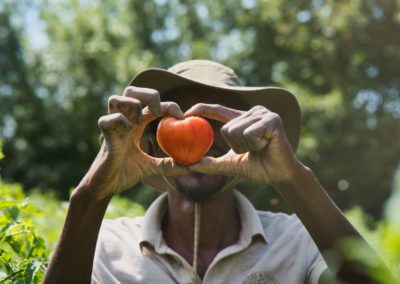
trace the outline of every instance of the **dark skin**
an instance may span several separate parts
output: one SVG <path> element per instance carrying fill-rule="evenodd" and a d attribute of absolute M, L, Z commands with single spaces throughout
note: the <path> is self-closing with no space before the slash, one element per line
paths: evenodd
<path fill-rule="evenodd" d="M 213 179 L 228 177 L 224 183 L 225 190 L 220 193 L 221 187 L 215 187 L 216 195 L 202 204 L 199 256 L 198 274 L 202 277 L 216 254 L 224 248 L 235 243 L 238 239 L 240 228 L 240 222 L 235 206 L 232 190 L 239 176 L 257 182 L 272 184 L 287 201 L 303 223 L 321 252 L 330 251 L 335 253 L 340 261 L 339 276 L 341 280 L 351 283 L 373 283 L 372 279 L 358 272 L 355 263 L 345 261 L 345 256 L 338 246 L 343 239 L 350 237 L 360 240 L 367 247 L 362 238 L 324 191 L 312 172 L 297 160 L 293 153 L 278 115 L 263 107 L 255 107 L 247 111 L 243 111 L 225 107 L 219 104 L 203 104 L 212 101 L 213 95 L 208 101 L 204 93 L 196 94 L 196 90 L 188 90 L 191 99 L 179 101 L 183 109 L 192 106 L 185 114 L 190 115 L 198 115 L 223 123 L 220 134 L 231 150 L 219 157 L 206 157 L 196 164 L 186 167 L 178 166 L 169 158 L 155 158 L 144 153 L 139 146 L 146 125 L 157 118 L 166 115 L 172 115 L 182 119 L 183 113 L 176 103 L 160 103 L 158 92 L 151 89 L 128 87 L 122 96 L 112 96 L 109 101 L 109 114 L 100 118 L 99 123 L 104 139 L 100 152 L 87 173 L 72 195 L 66 220 L 61 236 L 49 265 L 44 283 L 90 283 L 95 245 L 103 216 L 109 202 L 113 195 L 129 188 L 141 180 L 155 186 L 160 190 L 168 190 L 168 212 L 163 221 L 163 233 L 168 245 L 184 257 L 188 262 L 192 264 L 194 203 L 187 200 L 183 194 L 173 187 L 178 178 L 193 187 L 204 183 L 213 184 Z M 319 283 L 330 283 L 325 273 Z M 370 258 L 377 257 L 370 249 Z M 201 104 L 194 104 L 200 101 L 192 98 L 201 98 Z M 335 264 L 326 259 L 329 266 Z"/>
<path fill-rule="evenodd" d="M 201 225 L 199 242 L 198 269 L 198 274 L 202 278 L 215 256 L 223 249 L 237 242 L 240 230 L 240 220 L 235 207 L 235 203 L 231 189 L 220 192 L 221 186 L 227 185 L 230 189 L 237 179 L 220 175 L 206 175 L 199 177 L 197 173 L 188 173 L 175 177 L 167 177 L 170 184 L 175 184 L 177 178 L 184 184 L 191 183 L 192 186 L 197 187 L 201 190 L 202 187 L 212 188 L 216 194 L 202 204 Z M 173 187 L 168 190 L 168 198 L 169 210 L 163 221 L 163 234 L 165 239 L 169 246 L 183 257 L 189 263 L 193 263 L 193 241 L 194 211 L 193 202 L 186 199 L 184 195 Z M 200 102 L 197 96 L 204 102 L 215 103 L 216 94 L 210 95 L 205 94 L 203 90 L 191 90 L 189 96 L 187 89 L 173 91 L 175 92 L 167 98 L 179 103 L 181 110 L 186 111 L 192 106 Z M 214 130 L 214 140 L 212 146 L 206 155 L 217 157 L 221 156 L 229 151 L 229 147 L 220 133 L 220 129 L 223 124 L 215 120 L 209 120 Z M 158 147 L 151 152 L 160 157 L 165 155 Z M 156 141 L 155 133 L 151 133 L 149 139 Z M 151 179 L 160 179 L 160 177 L 152 177 Z M 145 181 L 151 183 L 148 177 Z M 159 191 L 165 189 L 160 186 Z M 224 181 L 221 185 L 220 181 Z"/>
<path fill-rule="evenodd" d="M 202 204 L 201 224 L 200 229 L 198 264 L 198 274 L 202 279 L 207 269 L 218 252 L 227 247 L 236 243 L 239 237 L 240 227 L 240 222 L 238 214 L 235 209 L 233 196 L 230 191 L 225 191 L 208 202 Z M 169 246 L 184 258 L 189 263 L 193 263 L 193 221 L 194 216 L 193 203 L 188 201 L 178 192 L 171 192 L 168 197 L 169 208 L 174 208 L 174 210 L 170 210 L 164 221 L 163 232 L 164 237 Z"/>

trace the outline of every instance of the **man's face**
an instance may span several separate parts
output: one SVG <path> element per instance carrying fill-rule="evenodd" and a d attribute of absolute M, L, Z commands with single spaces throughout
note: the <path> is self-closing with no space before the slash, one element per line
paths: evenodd
<path fill-rule="evenodd" d="M 195 202 L 203 202 L 220 191 L 232 178 L 224 175 L 207 175 L 200 173 L 194 172 L 189 174 L 172 177 L 166 177 L 175 184 L 177 190 L 183 194 L 188 200 Z M 198 103 L 208 103 L 212 104 L 217 103 L 222 104 L 224 102 L 228 101 L 219 95 L 222 95 L 215 92 L 206 91 L 209 93 L 205 93 L 204 90 L 196 89 L 179 89 L 167 95 L 163 100 L 173 101 L 177 103 L 184 112 L 192 106 Z M 214 140 L 210 150 L 205 154 L 208 156 L 218 157 L 223 155 L 229 151 L 229 147 L 224 140 L 220 132 L 223 123 L 213 120 L 208 120 L 213 128 L 214 132 Z M 156 152 L 160 152 L 159 148 Z"/>
<path fill-rule="evenodd" d="M 222 175 L 207 175 L 200 173 L 194 173 L 174 177 L 174 180 L 177 190 L 181 192 L 186 198 L 194 202 L 203 202 L 221 190 L 228 181 L 230 179 L 226 176 Z M 205 155 L 208 156 L 218 157 L 223 155 L 229 151 L 229 148 L 222 137 L 220 133 L 221 123 L 215 121 L 209 120 L 209 121 L 213 128 L 214 132 L 214 140 L 212 145 L 210 149 Z"/>

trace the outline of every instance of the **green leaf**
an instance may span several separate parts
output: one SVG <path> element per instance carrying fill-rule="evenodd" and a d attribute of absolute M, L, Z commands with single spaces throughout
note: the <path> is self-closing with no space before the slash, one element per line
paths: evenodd
<path fill-rule="evenodd" d="M 26 201 L 23 202 L 20 207 L 21 211 L 21 213 L 28 214 L 32 216 L 44 215 L 44 213 L 40 208 L 26 200 Z"/>
<path fill-rule="evenodd" d="M 8 214 L 14 221 L 18 219 L 20 211 L 20 209 L 16 206 L 12 206 L 8 208 L 7 209 L 5 213 L 6 214 Z"/>
<path fill-rule="evenodd" d="M 5 209 L 9 209 L 11 207 L 15 207 L 20 205 L 20 202 L 19 201 L 9 200 L 0 200 L 0 210 Z"/>
<path fill-rule="evenodd" d="M 20 201 L 25 199 L 26 198 L 24 193 L 23 188 L 20 184 L 12 183 L 13 184 L 7 183 L 0 183 L 0 196 L 2 199 L 16 201 Z"/>
<path fill-rule="evenodd" d="M 5 270 L 7 274 L 10 274 L 14 272 L 14 271 L 12 263 L 13 263 L 12 257 L 11 254 L 2 249 L 0 249 L 0 270 L 6 269 Z"/>
<path fill-rule="evenodd" d="M 39 262 L 34 259 L 30 260 L 26 263 L 23 263 L 23 265 L 21 268 L 23 272 L 22 273 L 21 277 L 17 283 L 25 284 L 29 284 L 33 283 L 33 281 L 35 273 L 36 272 L 38 267 L 40 267 L 40 262 Z"/>

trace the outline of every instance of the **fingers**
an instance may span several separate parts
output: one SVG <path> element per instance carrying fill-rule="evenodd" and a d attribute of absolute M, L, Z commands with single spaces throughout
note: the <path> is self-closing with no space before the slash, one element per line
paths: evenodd
<path fill-rule="evenodd" d="M 171 176 L 181 175 L 196 172 L 207 174 L 211 175 L 220 174 L 231 176 L 239 175 L 240 176 L 244 175 L 238 171 L 240 171 L 237 166 L 240 162 L 237 160 L 243 159 L 243 157 L 236 155 L 233 151 L 229 151 L 228 153 L 220 157 L 216 158 L 209 156 L 204 157 L 196 163 L 188 166 L 183 166 L 175 163 L 172 158 L 168 157 L 164 158 L 157 158 L 151 157 L 145 154 L 147 156 L 146 160 L 150 163 L 145 167 L 150 170 L 146 174 L 146 176 L 156 175 Z"/>
<path fill-rule="evenodd" d="M 185 112 L 185 116 L 201 116 L 203 117 L 212 119 L 225 123 L 239 116 L 244 112 L 242 111 L 230 108 L 217 104 L 208 104 L 200 103 L 193 106 L 188 110 Z"/>
<path fill-rule="evenodd" d="M 190 170 L 197 172 L 199 172 L 205 174 L 215 174 L 217 175 L 222 174 L 226 174 L 223 172 L 224 168 L 219 162 L 218 158 L 210 157 L 211 156 L 206 156 L 196 163 L 188 166 Z"/>
<path fill-rule="evenodd" d="M 283 131 L 282 121 L 278 115 L 261 106 L 256 106 L 247 112 L 226 123 L 221 129 L 221 133 L 227 143 L 235 152 L 239 154 L 251 151 L 258 151 L 266 147 L 270 140 L 274 138 L 279 133 Z"/>
<path fill-rule="evenodd" d="M 143 110 L 143 120 L 145 124 L 147 124 L 159 117 L 164 116 L 173 116 L 179 119 L 184 119 L 184 115 L 178 104 L 174 102 L 161 102 L 160 107 L 160 113 L 159 115 L 155 115 L 149 111 L 148 107 Z"/>
<path fill-rule="evenodd" d="M 246 128 L 243 132 L 243 136 L 246 141 L 248 146 L 251 151 L 258 151 L 262 149 L 267 145 L 269 140 L 265 138 L 266 136 L 267 129 L 264 121 L 260 120 Z"/>
<path fill-rule="evenodd" d="M 276 113 L 270 112 L 262 118 L 262 119 L 246 128 L 243 132 L 243 135 L 248 143 L 249 148 L 253 151 L 258 151 L 266 147 L 270 140 L 271 140 L 279 133 L 283 132 L 283 124 L 280 117 Z"/>
<path fill-rule="evenodd" d="M 172 158 L 168 157 L 166 158 L 157 158 L 149 157 L 149 160 L 151 164 L 152 165 L 147 168 L 152 170 L 146 174 L 149 175 L 174 176 L 178 175 L 187 174 L 191 171 L 188 168 L 175 163 Z"/>
<path fill-rule="evenodd" d="M 192 171 L 199 172 L 204 174 L 213 175 L 218 174 L 230 176 L 241 175 L 238 170 L 237 164 L 240 164 L 236 160 L 242 158 L 230 151 L 228 153 L 220 157 L 215 158 L 208 156 L 204 157 L 196 163 L 192 165 L 188 166 L 188 169 Z"/>
<path fill-rule="evenodd" d="M 130 86 L 125 89 L 123 96 L 111 96 L 108 101 L 108 114 L 119 113 L 123 114 L 130 122 L 137 124 L 148 123 L 156 118 L 160 116 L 169 115 L 174 116 L 180 119 L 184 118 L 183 113 L 178 105 L 173 102 L 166 102 L 160 103 L 160 98 L 159 94 L 156 90 L 145 88 L 141 88 Z M 143 119 L 145 115 L 147 119 Z"/>
<path fill-rule="evenodd" d="M 127 119 L 133 123 L 139 124 L 143 122 L 142 111 L 143 107 L 148 107 L 149 111 L 156 115 L 160 115 L 160 98 L 159 94 L 156 90 L 147 88 L 141 88 L 132 86 L 128 86 L 124 91 L 123 96 L 111 96 L 108 101 L 108 110 L 109 114 L 118 113 L 122 113 Z"/>
<path fill-rule="evenodd" d="M 244 153 L 248 151 L 252 148 L 243 134 L 244 134 L 245 129 L 257 122 L 260 118 L 252 116 L 248 113 L 245 113 L 227 123 L 221 128 L 220 132 L 224 139 L 230 147 L 232 149 L 239 154 Z"/>
<path fill-rule="evenodd" d="M 124 115 L 129 121 L 136 124 L 140 124 L 143 122 L 142 111 L 142 103 L 138 99 L 127 97 L 113 95 L 109 98 L 108 103 L 108 114 L 120 113 Z"/>
<path fill-rule="evenodd" d="M 119 113 L 113 113 L 115 114 L 111 114 L 103 116 L 98 120 L 98 124 L 103 134 L 105 139 L 107 139 L 113 134 L 121 134 L 125 133 L 131 129 L 132 125 L 132 124 L 123 114 Z"/>
<path fill-rule="evenodd" d="M 228 145 L 237 153 L 244 153 L 250 151 L 257 151 L 265 147 L 268 142 L 263 135 L 266 131 L 265 126 L 266 120 L 261 121 L 266 115 L 272 112 L 261 106 L 257 106 L 246 112 L 229 108 L 216 104 L 205 104 L 201 103 L 193 106 L 185 113 L 185 116 L 201 116 L 226 123 L 221 129 L 221 133 Z"/>
<path fill-rule="evenodd" d="M 201 116 L 223 122 L 226 124 L 221 128 L 221 133 L 224 139 L 230 147 L 232 149 L 239 154 L 251 151 L 258 151 L 265 147 L 273 136 L 274 132 L 282 123 L 278 115 L 261 106 L 256 106 L 246 112 L 229 108 L 215 104 L 204 104 L 200 103 L 193 106 L 185 113 L 185 116 Z"/>
<path fill-rule="evenodd" d="M 130 87 L 125 88 L 123 95 L 125 97 L 133 98 L 139 100 L 143 108 L 147 106 L 152 113 L 156 115 L 160 115 L 160 96 L 157 90 L 148 88 L 143 88 L 132 86 L 128 86 Z"/>

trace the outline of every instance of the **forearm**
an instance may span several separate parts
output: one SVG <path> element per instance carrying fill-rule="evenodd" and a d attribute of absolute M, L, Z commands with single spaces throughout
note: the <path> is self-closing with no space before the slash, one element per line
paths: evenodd
<path fill-rule="evenodd" d="M 321 251 L 332 249 L 336 245 L 338 240 L 347 237 L 361 237 L 357 231 L 344 216 L 327 194 L 311 171 L 305 167 L 300 166 L 295 178 L 289 182 L 275 185 L 279 191 L 305 226 Z"/>
<path fill-rule="evenodd" d="M 358 232 L 345 217 L 341 211 L 330 198 L 315 177 L 312 171 L 300 164 L 299 169 L 293 179 L 289 182 L 277 184 L 275 186 L 286 200 L 305 226 L 330 267 L 338 267 L 338 276 L 340 280 L 352 283 L 368 283 L 373 282 L 365 273 L 366 268 L 363 263 L 351 261 L 342 246 L 343 242 L 348 239 L 354 239 L 359 241 L 368 253 L 368 257 L 380 261 L 378 257 L 363 239 Z M 335 264 L 323 254 L 329 252 L 335 254 Z"/>
<path fill-rule="evenodd" d="M 109 197 L 97 202 L 80 194 L 80 187 L 75 190 L 78 194 L 74 194 L 71 198 L 67 215 L 63 229 L 47 270 L 44 283 L 90 283 L 91 279 L 92 267 L 96 244 L 97 239 L 102 220 L 111 197 Z"/>

